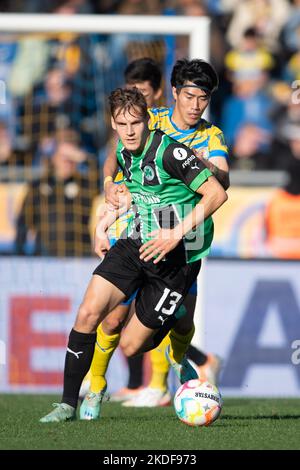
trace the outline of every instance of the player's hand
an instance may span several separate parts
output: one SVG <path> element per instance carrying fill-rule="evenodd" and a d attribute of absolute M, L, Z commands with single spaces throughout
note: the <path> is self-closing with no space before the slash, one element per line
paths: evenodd
<path fill-rule="evenodd" d="M 119 209 L 120 205 L 121 205 L 120 196 L 123 196 L 125 191 L 126 191 L 125 186 L 124 184 L 116 184 L 113 182 L 107 182 L 105 186 L 105 202 L 109 204 L 114 209 Z"/>
<path fill-rule="evenodd" d="M 95 230 L 94 245 L 94 250 L 97 255 L 102 259 L 107 253 L 110 248 L 110 245 L 107 233 L 103 231 L 99 223 Z"/>
<path fill-rule="evenodd" d="M 156 264 L 163 260 L 167 253 L 171 251 L 178 245 L 182 238 L 182 236 L 177 234 L 179 233 L 173 229 L 160 229 L 152 232 L 147 235 L 153 237 L 153 238 L 142 245 L 140 249 L 140 259 L 146 262 L 153 258 L 154 256 L 158 256 L 154 259 L 153 263 Z"/>

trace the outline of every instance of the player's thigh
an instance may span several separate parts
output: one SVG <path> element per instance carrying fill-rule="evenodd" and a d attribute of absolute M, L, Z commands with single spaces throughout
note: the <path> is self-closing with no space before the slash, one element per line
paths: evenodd
<path fill-rule="evenodd" d="M 105 316 L 119 304 L 125 297 L 124 293 L 112 283 L 98 275 L 93 275 L 85 293 L 83 301 L 79 309 L 74 328 L 78 331 L 87 333 L 96 331 L 97 326 L 104 320 Z"/>
<path fill-rule="evenodd" d="M 110 335 L 118 333 L 121 331 L 128 316 L 130 308 L 130 304 L 124 304 L 122 303 L 109 313 L 103 321 L 101 325 L 105 334 Z"/>
<path fill-rule="evenodd" d="M 147 351 L 153 347 L 153 337 L 157 330 L 150 328 L 146 327 L 138 318 L 134 313 L 123 332 L 121 338 L 120 345 L 124 353 L 128 357 L 130 357 Z"/>

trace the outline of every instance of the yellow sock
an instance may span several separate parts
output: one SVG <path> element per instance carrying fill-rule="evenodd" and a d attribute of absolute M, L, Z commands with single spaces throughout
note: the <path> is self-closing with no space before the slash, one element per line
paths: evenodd
<path fill-rule="evenodd" d="M 172 359 L 178 363 L 180 363 L 189 346 L 192 339 L 195 331 L 195 327 L 193 325 L 193 327 L 190 331 L 190 332 L 185 335 L 182 335 L 176 332 L 172 329 L 170 332 L 170 340 L 171 344 L 170 351 L 170 355 L 171 359 Z"/>
<path fill-rule="evenodd" d="M 90 388 L 92 392 L 99 393 L 107 384 L 105 376 L 109 363 L 111 357 L 118 345 L 120 337 L 120 333 L 112 335 L 107 335 L 103 330 L 101 324 L 100 324 L 97 330 L 97 337 L 94 354 L 90 370 L 91 374 L 91 384 Z"/>
<path fill-rule="evenodd" d="M 150 358 L 152 369 L 151 381 L 150 382 L 149 387 L 163 390 L 167 390 L 167 379 L 169 368 L 169 364 L 167 360 L 165 354 L 165 349 L 170 343 L 169 333 L 162 341 L 158 347 L 150 351 Z"/>

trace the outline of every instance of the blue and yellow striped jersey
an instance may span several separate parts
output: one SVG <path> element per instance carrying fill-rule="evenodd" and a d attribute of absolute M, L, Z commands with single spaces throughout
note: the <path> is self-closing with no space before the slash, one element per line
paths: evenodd
<path fill-rule="evenodd" d="M 218 128 L 204 119 L 201 119 L 195 128 L 184 130 L 179 129 L 172 120 L 173 108 L 162 107 L 160 108 L 152 108 L 148 110 L 150 117 L 149 126 L 150 130 L 159 129 L 174 139 L 190 148 L 196 149 L 198 154 L 207 159 L 214 157 L 221 157 L 228 158 L 228 151 L 222 131 Z"/>

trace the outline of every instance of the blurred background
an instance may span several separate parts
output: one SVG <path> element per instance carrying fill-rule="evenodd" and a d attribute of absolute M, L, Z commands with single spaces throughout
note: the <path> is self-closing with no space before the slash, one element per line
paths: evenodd
<path fill-rule="evenodd" d="M 29 0 L 25 2 L 11 0 L 0 2 L 0 13 L 23 13 L 25 24 L 29 14 L 36 13 L 71 15 L 140 15 L 209 17 L 210 21 L 210 60 L 220 75 L 220 87 L 213 97 L 208 118 L 223 130 L 230 152 L 231 185 L 228 202 L 215 216 L 215 241 L 199 282 L 198 321 L 194 343 L 220 355 L 223 361 L 221 388 L 225 395 L 298 396 L 300 387 L 300 0 Z M 123 70 L 132 59 L 151 57 L 161 65 L 164 78 L 164 91 L 160 105 L 172 105 L 170 89 L 170 72 L 176 59 L 188 56 L 188 37 L 172 35 L 131 34 L 32 33 L 4 32 L 0 32 L 0 391 L 56 391 L 60 389 L 66 337 L 92 271 L 99 261 L 93 254 L 92 239 L 96 208 L 103 198 L 102 170 L 111 136 L 107 97 L 111 90 L 123 84 Z M 126 364 L 119 350 L 112 362 L 108 379 L 112 391 L 126 383 Z"/>

